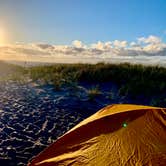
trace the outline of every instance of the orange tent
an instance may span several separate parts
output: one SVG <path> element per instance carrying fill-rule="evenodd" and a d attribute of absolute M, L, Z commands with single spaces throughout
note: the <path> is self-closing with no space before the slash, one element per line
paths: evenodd
<path fill-rule="evenodd" d="M 47 148 L 36 157 L 32 161 L 28 166 L 66 166 L 70 165 L 75 166 L 81 165 L 94 166 L 116 166 L 123 165 L 127 166 L 134 165 L 132 166 L 152 165 L 156 166 L 161 165 L 166 166 L 166 109 L 154 107 L 134 105 L 121 104 L 119 105 L 111 105 L 106 107 L 102 109 L 98 112 L 83 121 L 73 128 L 54 143 Z"/>

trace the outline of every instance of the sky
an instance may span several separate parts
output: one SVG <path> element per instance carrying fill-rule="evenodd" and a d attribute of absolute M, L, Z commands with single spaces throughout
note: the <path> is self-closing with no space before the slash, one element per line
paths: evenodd
<path fill-rule="evenodd" d="M 75 57 L 79 58 L 83 57 L 110 58 L 118 55 L 118 58 L 124 59 L 128 56 L 129 59 L 136 56 L 144 57 L 157 56 L 161 57 L 166 56 L 166 20 L 166 0 L 0 0 L 0 58 L 18 58 L 22 55 L 33 59 L 38 57 L 48 59 L 54 58 Z"/>

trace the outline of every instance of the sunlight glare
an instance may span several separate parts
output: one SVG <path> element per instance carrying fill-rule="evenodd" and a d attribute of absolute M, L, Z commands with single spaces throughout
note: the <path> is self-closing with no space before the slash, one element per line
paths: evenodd
<path fill-rule="evenodd" d="M 6 42 L 6 37 L 7 39 L 6 34 L 4 29 L 0 27 L 0 46 L 4 45 Z"/>

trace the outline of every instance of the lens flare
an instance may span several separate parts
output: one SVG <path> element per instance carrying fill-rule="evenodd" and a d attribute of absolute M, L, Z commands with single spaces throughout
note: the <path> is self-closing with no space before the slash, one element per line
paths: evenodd
<path fill-rule="evenodd" d="M 125 122 L 121 125 L 125 128 L 127 127 L 127 123 Z"/>

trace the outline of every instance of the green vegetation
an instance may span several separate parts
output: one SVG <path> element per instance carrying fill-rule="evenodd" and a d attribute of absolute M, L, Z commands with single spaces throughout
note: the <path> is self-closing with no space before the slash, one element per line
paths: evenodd
<path fill-rule="evenodd" d="M 80 81 L 93 82 L 97 83 L 111 81 L 118 85 L 119 89 L 119 94 L 123 96 L 124 95 L 129 95 L 133 96 L 145 94 L 143 95 L 147 96 L 163 93 L 166 89 L 166 68 L 157 66 L 132 65 L 127 63 L 121 64 L 109 64 L 99 63 L 94 65 L 90 64 L 58 64 L 50 66 L 45 66 L 35 67 L 29 68 L 29 76 L 34 80 L 41 80 L 47 83 L 53 83 L 57 89 L 62 86 L 64 82 L 71 84 L 71 82 L 78 82 Z"/>
<path fill-rule="evenodd" d="M 28 71 L 28 70 L 20 66 L 15 65 L 6 63 L 2 61 L 0 61 L 0 82 L 9 81 L 9 80 L 14 81 L 19 83 L 23 83 L 26 82 Z"/>
<path fill-rule="evenodd" d="M 94 86 L 96 87 L 93 87 L 87 91 L 87 93 L 90 101 L 91 100 L 92 100 L 97 96 L 101 95 L 103 93 L 99 90 L 99 86 Z"/>
<path fill-rule="evenodd" d="M 0 66 L 1 80 L 6 78 L 23 83 L 27 80 L 37 81 L 42 84 L 51 84 L 55 85 L 55 90 L 60 90 L 64 85 L 70 88 L 74 91 L 76 91 L 78 87 L 78 82 L 88 82 L 92 84 L 95 83 L 99 84 L 102 82 L 111 82 L 117 85 L 119 89 L 119 96 L 130 96 L 134 98 L 140 95 L 147 97 L 154 96 L 162 96 L 166 91 L 166 68 L 157 66 L 153 66 L 133 65 L 127 63 L 119 64 L 109 64 L 99 63 L 94 65 L 92 64 L 59 64 L 47 66 L 40 66 L 25 68 L 14 65 L 10 65 L 0 62 Z M 87 92 L 92 96 L 96 96 L 99 92 L 98 88 L 95 87 Z M 114 95 L 110 93 L 109 97 L 114 99 Z"/>

